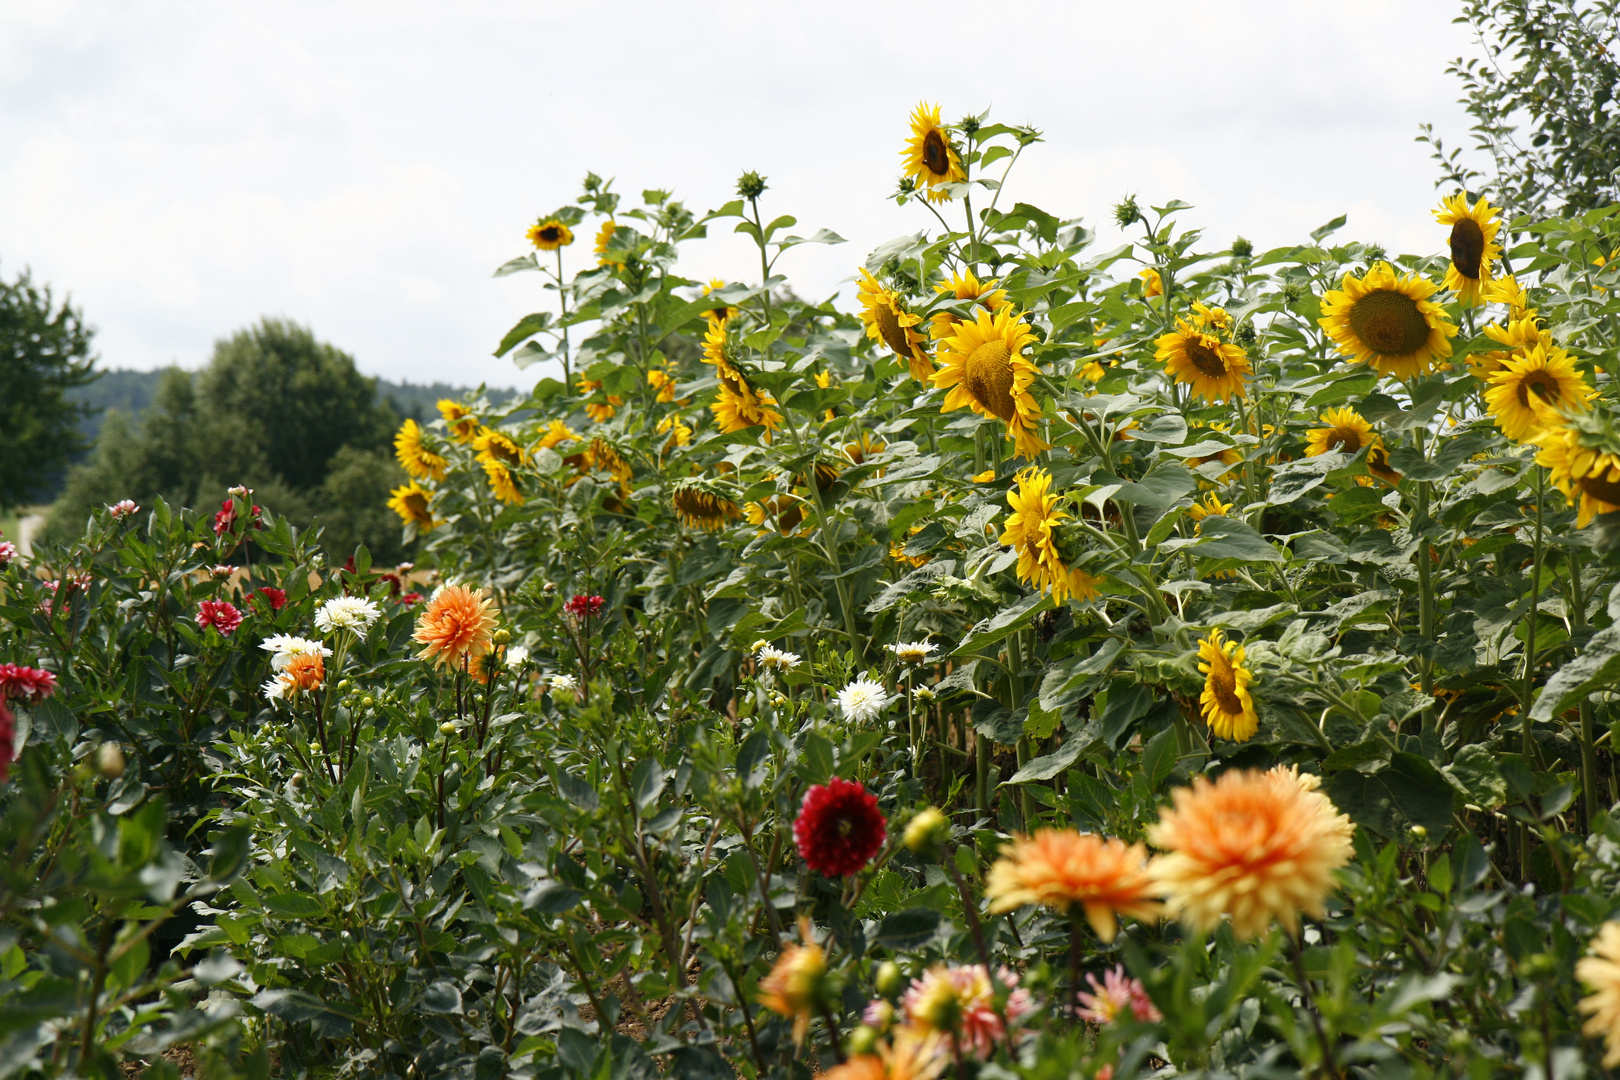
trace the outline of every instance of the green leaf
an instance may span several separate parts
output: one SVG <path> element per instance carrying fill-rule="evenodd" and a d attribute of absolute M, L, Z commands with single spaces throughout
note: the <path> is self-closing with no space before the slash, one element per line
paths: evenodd
<path fill-rule="evenodd" d="M 514 347 L 548 328 L 553 317 L 549 312 L 527 314 L 505 335 L 493 356 L 502 357 Z"/>
<path fill-rule="evenodd" d="M 1458 751 L 1453 761 L 1442 769 L 1442 773 L 1468 802 L 1485 810 L 1493 810 L 1507 803 L 1508 790 L 1506 781 L 1497 763 L 1496 755 L 1481 744 L 1468 744 Z"/>
<path fill-rule="evenodd" d="M 1620 680 L 1620 624 L 1601 630 L 1587 644 L 1581 655 L 1562 666 L 1547 682 L 1531 709 L 1531 720 L 1544 723 L 1585 701 L 1592 692 Z"/>
<path fill-rule="evenodd" d="M 1358 825 L 1384 837 L 1393 838 L 1402 836 L 1410 826 L 1419 825 L 1426 829 L 1432 842 L 1437 842 L 1450 828 L 1453 818 L 1455 794 L 1450 783 L 1428 760 L 1411 753 L 1399 752 L 1391 755 L 1390 766 L 1372 775 L 1365 775 L 1352 769 L 1337 772 L 1327 780 L 1325 790 L 1335 805 Z"/>
<path fill-rule="evenodd" d="M 880 922 L 873 939 L 873 945 L 893 951 L 916 949 L 932 939 L 939 927 L 941 920 L 941 913 L 927 908 L 910 908 L 886 915 Z"/>
<path fill-rule="evenodd" d="M 1248 525 L 1236 519 L 1222 516 L 1211 516 L 1203 520 L 1199 537 L 1195 540 L 1171 539 L 1161 545 L 1161 550 L 1171 551 L 1186 547 L 1200 558 L 1217 559 L 1233 559 L 1243 562 L 1283 562 L 1284 558 L 1282 554 Z"/>
<path fill-rule="evenodd" d="M 1002 783 L 1007 784 L 1018 784 L 1033 781 L 1043 781 L 1048 780 L 1067 770 L 1078 758 L 1085 740 L 1071 737 L 1054 753 L 1033 758 L 1023 766 L 1011 777 Z"/>
<path fill-rule="evenodd" d="M 652 758 L 645 758 L 638 763 L 631 777 L 631 785 L 638 810 L 644 811 L 658 801 L 665 788 L 668 775 L 658 762 Z"/>
<path fill-rule="evenodd" d="M 1343 466 L 1352 459 L 1344 454 L 1335 452 L 1307 458 L 1279 466 L 1273 470 L 1268 500 L 1273 505 L 1284 505 L 1292 502 L 1325 482 L 1329 473 Z"/>

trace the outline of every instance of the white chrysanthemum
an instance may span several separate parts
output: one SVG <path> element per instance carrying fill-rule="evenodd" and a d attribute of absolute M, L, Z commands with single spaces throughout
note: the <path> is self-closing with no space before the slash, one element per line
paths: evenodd
<path fill-rule="evenodd" d="M 381 611 L 376 603 L 359 597 L 339 596 L 323 603 L 314 616 L 315 627 L 323 633 L 330 633 L 338 629 L 351 629 L 361 633 L 368 628 L 380 617 Z"/>
<path fill-rule="evenodd" d="M 259 647 L 273 654 L 271 660 L 273 671 L 283 671 L 294 657 L 305 654 L 318 653 L 324 658 L 332 655 L 332 651 L 318 641 L 292 635 L 278 634 L 263 640 Z"/>
<path fill-rule="evenodd" d="M 263 683 L 261 688 L 266 698 L 273 702 L 283 700 L 286 694 L 287 684 L 280 677 L 273 677 Z"/>
<path fill-rule="evenodd" d="M 798 654 L 778 649 L 767 645 L 758 651 L 758 661 L 766 669 L 772 671 L 790 671 L 800 663 L 802 659 Z"/>
<path fill-rule="evenodd" d="M 883 684 L 869 679 L 863 678 L 851 682 L 838 693 L 838 701 L 845 719 L 855 722 L 864 722 L 877 718 L 883 711 L 887 703 L 887 694 Z"/>
<path fill-rule="evenodd" d="M 898 660 L 905 663 L 918 664 L 926 662 L 939 647 L 935 644 L 927 641 L 918 642 L 903 642 L 895 645 L 885 646 L 889 651 L 893 652 Z"/>
<path fill-rule="evenodd" d="M 530 652 L 526 647 L 519 645 L 510 648 L 505 657 L 506 664 L 510 668 L 515 668 L 526 662 L 530 656 Z"/>
<path fill-rule="evenodd" d="M 551 675 L 549 682 L 549 689 L 552 694 L 576 695 L 579 688 L 579 681 L 575 676 L 564 674 Z"/>

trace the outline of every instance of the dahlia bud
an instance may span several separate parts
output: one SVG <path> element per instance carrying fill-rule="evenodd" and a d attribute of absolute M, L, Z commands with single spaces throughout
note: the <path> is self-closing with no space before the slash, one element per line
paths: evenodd
<path fill-rule="evenodd" d="M 452 722 L 445 722 L 440 725 L 439 729 L 442 734 L 447 736 L 452 735 L 456 732 L 456 725 Z"/>
<path fill-rule="evenodd" d="M 852 1056 L 872 1054 L 876 1051 L 879 1035 L 876 1029 L 870 1026 L 863 1024 L 854 1029 L 851 1033 L 848 1040 L 848 1053 Z"/>
<path fill-rule="evenodd" d="M 904 844 L 911 852 L 925 859 L 936 858 L 942 846 L 950 840 L 951 826 L 948 817 L 936 808 L 930 807 L 917 813 L 907 825 L 903 835 Z"/>
<path fill-rule="evenodd" d="M 1428 834 L 1428 830 L 1423 825 L 1412 825 L 1409 830 L 1414 838 L 1421 841 L 1427 838 Z"/>
<path fill-rule="evenodd" d="M 492 634 L 491 639 L 494 645 L 499 646 L 506 646 L 511 640 L 511 634 L 509 630 L 502 628 L 497 630 Z"/>
<path fill-rule="evenodd" d="M 126 766 L 125 758 L 121 746 L 117 743 L 112 741 L 102 742 L 97 751 L 96 768 L 105 779 L 117 779 L 124 774 Z"/>
<path fill-rule="evenodd" d="M 904 976 L 898 964 L 892 960 L 886 960 L 878 967 L 875 977 L 875 986 L 879 993 L 886 997 L 892 997 L 899 993 L 903 986 Z"/>
<path fill-rule="evenodd" d="M 369 695 L 362 697 L 361 702 L 362 707 L 369 708 L 373 707 L 375 704 L 375 700 L 372 696 Z"/>

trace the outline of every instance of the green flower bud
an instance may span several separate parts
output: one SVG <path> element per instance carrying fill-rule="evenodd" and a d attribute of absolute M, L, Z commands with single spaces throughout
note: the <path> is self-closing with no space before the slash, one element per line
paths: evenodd
<path fill-rule="evenodd" d="M 871 1054 L 875 1052 L 879 1037 L 877 1030 L 867 1025 L 863 1024 L 854 1029 L 851 1033 L 848 1040 L 848 1052 L 851 1056 Z"/>
<path fill-rule="evenodd" d="M 1129 195 L 1116 205 L 1113 211 L 1116 224 L 1121 228 L 1128 228 L 1138 220 L 1141 216 L 1140 208 L 1133 195 Z"/>
<path fill-rule="evenodd" d="M 747 171 L 737 181 L 737 193 L 744 198 L 756 199 L 767 190 L 766 179 L 755 171 Z"/>
<path fill-rule="evenodd" d="M 369 695 L 362 697 L 361 702 L 362 707 L 369 708 L 373 707 L 375 704 L 375 700 L 372 696 Z"/>
<path fill-rule="evenodd" d="M 904 976 L 898 964 L 892 960 L 886 960 L 878 967 L 875 977 L 875 987 L 881 995 L 892 998 L 901 991 L 904 980 Z"/>
<path fill-rule="evenodd" d="M 117 779 L 124 774 L 126 767 L 125 759 L 121 746 L 116 742 L 108 741 L 101 744 L 97 751 L 96 767 L 102 776 L 108 779 Z"/>
<path fill-rule="evenodd" d="M 455 734 L 457 729 L 455 723 L 451 722 L 445 722 L 440 725 L 439 729 L 442 734 L 447 736 Z"/>
<path fill-rule="evenodd" d="M 942 846 L 950 840 L 951 826 L 948 817 L 936 808 L 930 807 L 916 814 L 907 825 L 903 837 L 905 847 L 921 857 L 931 859 L 937 857 Z"/>
<path fill-rule="evenodd" d="M 1231 243 L 1231 252 L 1234 258 L 1245 259 L 1253 255 L 1253 243 L 1240 235 Z"/>
<path fill-rule="evenodd" d="M 504 628 L 496 630 L 490 638 L 495 646 L 503 646 L 509 644 L 512 638 L 510 631 Z"/>

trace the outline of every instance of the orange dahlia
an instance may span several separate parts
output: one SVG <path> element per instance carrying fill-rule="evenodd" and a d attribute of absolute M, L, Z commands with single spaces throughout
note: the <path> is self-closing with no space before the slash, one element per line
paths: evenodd
<path fill-rule="evenodd" d="M 801 917 L 799 925 L 803 945 L 785 942 L 773 968 L 759 983 L 759 1003 L 794 1022 L 793 1033 L 795 1044 L 801 1044 L 812 1017 L 819 1008 L 827 989 L 826 957 L 822 948 L 813 940 L 808 919 Z"/>
<path fill-rule="evenodd" d="M 987 873 L 986 892 L 991 913 L 1003 913 L 1028 904 L 1042 904 L 1065 912 L 1079 904 L 1100 938 L 1107 943 L 1115 937 L 1118 914 L 1149 920 L 1159 915 L 1162 905 L 1155 900 L 1156 889 L 1148 871 L 1146 850 L 1142 844 L 1126 845 L 1124 841 L 1071 830 L 1042 829 L 1027 837 L 1019 837 L 1003 848 L 1003 854 Z"/>
<path fill-rule="evenodd" d="M 1168 853 L 1154 860 L 1150 872 L 1166 896 L 1169 913 L 1199 931 L 1212 930 L 1225 914 L 1239 938 L 1251 939 L 1265 932 L 1274 917 L 1296 935 L 1301 911 L 1320 918 L 1336 872 L 1351 859 L 1353 825 L 1318 788 L 1320 778 L 1278 765 L 1269 771 L 1229 770 L 1213 782 L 1201 777 L 1174 793 L 1174 807 L 1160 809 L 1160 821 L 1148 829 L 1148 840 Z"/>
<path fill-rule="evenodd" d="M 413 639 L 424 647 L 417 655 L 418 659 L 433 660 L 436 666 L 447 664 L 459 668 L 471 656 L 489 651 L 496 621 L 491 600 L 484 589 L 472 590 L 460 585 L 448 585 L 437 592 L 419 617 Z"/>

